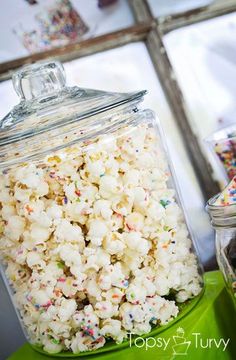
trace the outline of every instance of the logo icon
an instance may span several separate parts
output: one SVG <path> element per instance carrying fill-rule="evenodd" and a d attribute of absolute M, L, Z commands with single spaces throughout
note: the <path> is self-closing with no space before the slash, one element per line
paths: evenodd
<path fill-rule="evenodd" d="M 186 339 L 184 336 L 185 332 L 183 328 L 179 327 L 177 330 L 177 335 L 174 335 L 173 338 L 175 344 L 172 347 L 173 351 L 173 355 L 187 355 L 187 353 L 188 349 L 191 344 L 191 341 L 186 341 Z"/>

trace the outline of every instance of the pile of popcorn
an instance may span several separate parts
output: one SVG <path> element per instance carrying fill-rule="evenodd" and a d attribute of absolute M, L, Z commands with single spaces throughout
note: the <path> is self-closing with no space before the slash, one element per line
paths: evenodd
<path fill-rule="evenodd" d="M 178 304 L 199 294 L 202 287 L 196 257 L 193 252 L 182 212 L 175 200 L 175 191 L 168 186 L 170 175 L 156 130 L 148 124 L 127 125 L 113 133 L 103 135 L 56 152 L 49 155 L 41 161 L 24 163 L 14 168 L 5 170 L 0 177 L 0 253 L 6 268 L 6 273 L 14 292 L 14 297 L 31 342 L 42 347 L 49 353 L 68 351 L 75 353 L 97 349 L 105 345 L 107 339 L 113 339 L 117 344 L 127 339 L 129 333 L 140 334 L 148 333 L 154 326 L 164 325 L 177 316 L 179 311 Z"/>

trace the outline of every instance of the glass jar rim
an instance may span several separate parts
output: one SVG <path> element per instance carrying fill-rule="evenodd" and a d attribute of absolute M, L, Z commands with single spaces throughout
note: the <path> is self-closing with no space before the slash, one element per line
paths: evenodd
<path fill-rule="evenodd" d="M 229 228 L 236 227 L 236 204 L 231 204 L 223 206 L 221 205 L 214 205 L 214 203 L 217 199 L 219 197 L 220 193 L 217 194 L 209 199 L 206 205 L 206 209 L 209 214 L 211 218 L 211 222 L 213 227 Z"/>

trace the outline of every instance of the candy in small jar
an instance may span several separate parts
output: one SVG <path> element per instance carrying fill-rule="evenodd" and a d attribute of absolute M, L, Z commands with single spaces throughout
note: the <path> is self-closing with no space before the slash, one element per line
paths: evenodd
<path fill-rule="evenodd" d="M 151 332 L 172 321 L 177 320 L 184 306 L 188 307 L 195 298 L 201 296 L 203 283 L 199 265 L 178 197 L 154 116 L 150 110 L 139 110 L 138 105 L 146 92 L 122 94 L 66 87 L 62 66 L 58 63 L 42 63 L 24 68 L 15 75 L 15 87 L 22 100 L 1 122 L 0 143 L 2 166 L 0 180 L 1 226 L 0 249 L 3 269 L 11 290 L 26 336 L 35 349 L 48 353 L 77 353 L 96 350 L 107 345 L 111 338 L 114 345 L 127 341 L 129 333 L 140 335 Z"/>
<path fill-rule="evenodd" d="M 206 139 L 206 140 L 209 145 L 211 150 L 212 150 L 215 157 L 217 166 L 220 171 L 220 178 L 227 184 L 230 179 L 231 181 L 235 175 L 236 177 L 236 134 L 235 125 L 230 126 L 222 129 L 214 133 Z"/>

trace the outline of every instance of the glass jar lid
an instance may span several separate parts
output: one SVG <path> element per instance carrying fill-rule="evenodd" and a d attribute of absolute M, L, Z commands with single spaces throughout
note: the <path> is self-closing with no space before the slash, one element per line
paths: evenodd
<path fill-rule="evenodd" d="M 37 136 L 37 152 L 39 149 L 40 135 L 56 130 L 58 148 L 60 141 L 60 134 L 64 133 L 66 127 L 67 131 L 69 125 L 73 126 L 86 125 L 85 120 L 89 118 L 115 108 L 120 110 L 128 103 L 131 110 L 136 110 L 136 105 L 143 97 L 146 91 L 142 91 L 129 93 L 117 93 L 81 88 L 76 86 L 72 87 L 67 87 L 65 77 L 64 69 L 61 63 L 57 62 L 39 62 L 32 65 L 26 65 L 13 75 L 13 84 L 16 92 L 20 98 L 20 103 L 13 108 L 0 122 L 0 155 L 1 165 L 7 161 L 7 148 L 13 145 L 18 148 L 15 157 L 20 157 L 20 153 L 23 148 L 18 144 L 27 140 L 27 145 L 30 145 L 30 138 L 35 144 Z"/>

